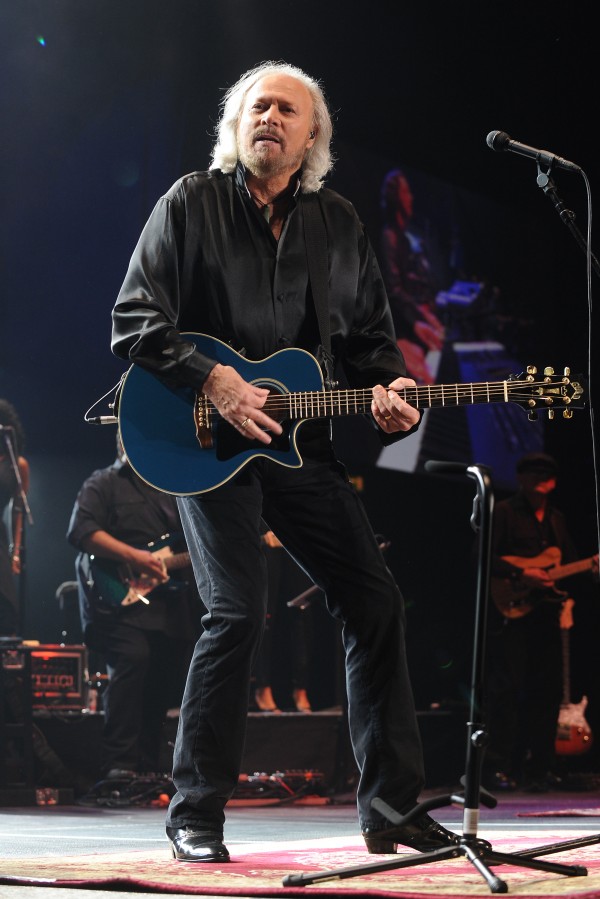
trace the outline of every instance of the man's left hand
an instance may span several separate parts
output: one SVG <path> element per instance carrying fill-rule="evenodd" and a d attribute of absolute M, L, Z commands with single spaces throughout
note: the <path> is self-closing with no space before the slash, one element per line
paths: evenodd
<path fill-rule="evenodd" d="M 387 389 L 380 385 L 373 387 L 373 398 L 371 408 L 372 414 L 379 427 L 386 433 L 392 433 L 411 430 L 418 422 L 420 418 L 419 410 L 405 402 L 397 392 L 404 388 L 416 386 L 416 382 L 410 378 L 401 377 L 394 380 Z"/>

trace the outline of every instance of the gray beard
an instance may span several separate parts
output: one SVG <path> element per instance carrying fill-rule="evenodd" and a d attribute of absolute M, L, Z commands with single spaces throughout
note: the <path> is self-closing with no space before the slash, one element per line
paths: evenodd
<path fill-rule="evenodd" d="M 257 178 L 263 178 L 276 176 L 290 170 L 290 163 L 294 166 L 293 171 L 297 170 L 301 167 L 304 157 L 304 153 L 299 154 L 296 160 L 290 160 L 283 156 L 276 160 L 271 159 L 252 149 L 248 150 L 240 146 L 239 151 L 239 159 L 248 171 Z"/>

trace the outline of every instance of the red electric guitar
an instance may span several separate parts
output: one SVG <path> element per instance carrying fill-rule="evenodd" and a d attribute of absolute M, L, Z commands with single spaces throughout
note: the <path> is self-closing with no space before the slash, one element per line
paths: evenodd
<path fill-rule="evenodd" d="M 571 703 L 570 694 L 570 657 L 569 650 L 570 630 L 573 624 L 572 608 L 575 600 L 569 598 L 564 603 L 561 613 L 560 621 L 563 657 L 563 694 L 558 721 L 555 748 L 557 755 L 579 755 L 587 752 L 593 744 L 592 732 L 585 718 L 584 714 L 588 701 L 584 695 L 578 704 Z"/>

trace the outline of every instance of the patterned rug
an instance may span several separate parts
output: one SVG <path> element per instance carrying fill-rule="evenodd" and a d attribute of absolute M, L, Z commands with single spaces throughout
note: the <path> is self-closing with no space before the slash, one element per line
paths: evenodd
<path fill-rule="evenodd" d="M 587 808 L 569 808 L 553 810 L 539 810 L 517 813 L 517 817 L 600 817 L 600 807 L 592 808 Z"/>
<path fill-rule="evenodd" d="M 493 851 L 513 853 L 561 844 L 561 851 L 539 855 L 539 860 L 587 869 L 587 874 L 574 876 L 522 867 L 517 861 L 486 866 L 505 883 L 506 889 L 493 890 L 472 861 L 465 857 L 387 870 L 372 870 L 375 865 L 395 863 L 400 857 L 368 855 L 361 840 L 342 838 L 270 844 L 229 844 L 233 862 L 223 865 L 182 863 L 172 859 L 168 849 L 54 857 L 0 859 L 0 885 L 40 886 L 188 895 L 252 897 L 288 896 L 309 899 L 310 895 L 344 897 L 354 894 L 370 897 L 407 897 L 411 899 L 428 899 L 432 897 L 485 896 L 497 891 L 540 899 L 570 896 L 580 899 L 600 899 L 600 835 L 569 831 L 568 836 L 557 829 L 544 832 L 543 843 L 515 832 L 504 831 L 493 843 Z M 403 858 L 421 858 L 420 854 L 407 851 Z M 303 880 L 317 876 L 316 882 Z M 286 886 L 289 876 L 295 882 Z"/>

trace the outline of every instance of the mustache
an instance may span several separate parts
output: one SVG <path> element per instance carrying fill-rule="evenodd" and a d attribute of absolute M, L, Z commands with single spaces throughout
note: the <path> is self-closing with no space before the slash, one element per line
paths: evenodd
<path fill-rule="evenodd" d="M 267 138 L 279 143 L 280 141 L 276 134 L 269 129 L 262 128 L 256 131 L 253 135 L 253 142 L 263 139 Z"/>

